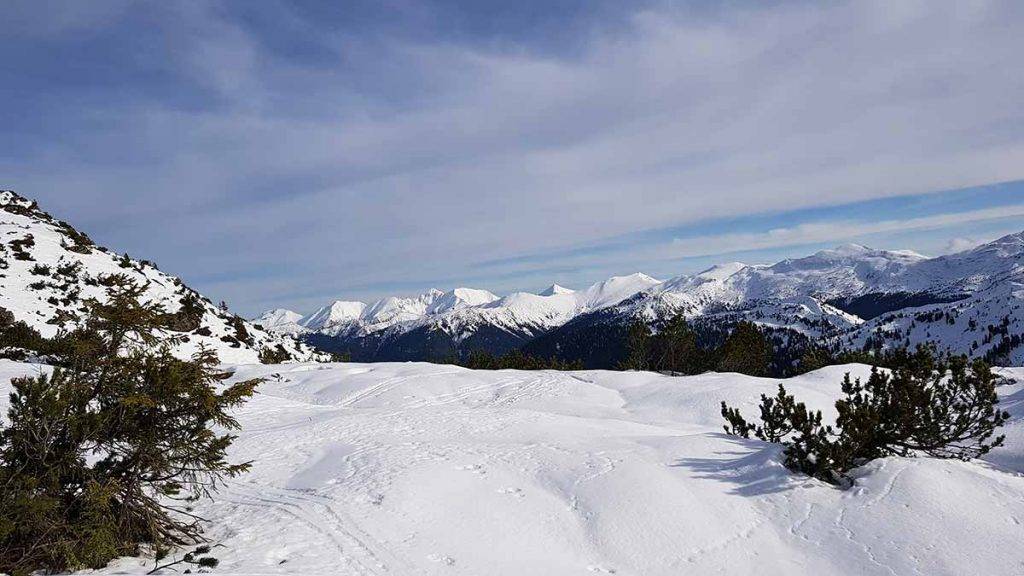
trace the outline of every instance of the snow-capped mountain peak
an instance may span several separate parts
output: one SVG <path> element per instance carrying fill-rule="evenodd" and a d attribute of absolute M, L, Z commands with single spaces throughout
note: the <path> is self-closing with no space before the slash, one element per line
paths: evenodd
<path fill-rule="evenodd" d="M 863 245 L 855 243 L 847 243 L 835 247 L 835 248 L 822 252 L 829 252 L 845 256 L 855 256 L 873 251 L 871 249 Z"/>
<path fill-rule="evenodd" d="M 299 322 L 306 330 L 319 331 L 344 323 L 359 319 L 362 315 L 367 306 L 364 302 L 337 300 L 326 306 L 322 307 L 312 314 Z"/>
<path fill-rule="evenodd" d="M 551 296 L 555 295 L 572 294 L 576 291 L 562 286 L 556 283 L 549 286 L 549 287 L 538 293 L 539 296 Z"/>
<path fill-rule="evenodd" d="M 740 262 L 730 262 L 713 266 L 697 274 L 697 277 L 705 280 L 722 281 L 732 276 L 748 266 Z"/>
<path fill-rule="evenodd" d="M 436 289 L 432 289 L 427 292 L 416 297 L 407 298 L 390 296 L 377 301 L 366 308 L 360 319 L 372 327 L 380 328 L 389 326 L 398 323 L 416 320 L 426 315 L 429 308 L 439 299 L 445 295 L 443 291 Z"/>
<path fill-rule="evenodd" d="M 485 290 L 461 287 L 450 291 L 442 293 L 434 298 L 427 307 L 426 314 L 434 315 L 446 312 L 450 310 L 454 310 L 488 304 L 499 299 L 497 295 Z"/>
<path fill-rule="evenodd" d="M 286 323 L 297 323 L 302 319 L 302 315 L 293 311 L 285 309 L 273 309 L 262 314 L 253 320 L 265 323 L 265 325 L 274 325 Z"/>
<path fill-rule="evenodd" d="M 594 285 L 576 294 L 580 305 L 586 309 L 598 309 L 616 304 L 639 293 L 649 289 L 661 283 L 661 281 L 642 273 L 635 273 L 624 276 L 615 276 Z"/>
<path fill-rule="evenodd" d="M 1020 257 L 1024 252 L 1024 232 L 1021 232 L 1013 234 L 1007 235 L 991 242 L 980 246 L 970 251 L 973 253 L 987 253 L 999 258 L 1007 258 Z"/>
<path fill-rule="evenodd" d="M 308 331 L 300 323 L 303 317 L 301 314 L 287 309 L 272 309 L 251 320 L 256 324 L 271 332 L 290 335 L 299 335 Z"/>

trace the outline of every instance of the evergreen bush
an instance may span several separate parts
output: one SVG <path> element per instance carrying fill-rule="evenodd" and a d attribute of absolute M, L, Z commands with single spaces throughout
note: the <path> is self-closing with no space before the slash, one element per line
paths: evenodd
<path fill-rule="evenodd" d="M 238 423 L 226 410 L 245 402 L 259 381 L 248 380 L 218 390 L 218 384 L 230 375 L 217 369 L 217 356 L 205 349 L 186 361 L 171 355 L 168 342 L 155 337 L 165 314 L 159 305 L 141 303 L 142 287 L 122 277 L 109 285 L 107 302 L 88 301 L 89 316 L 83 328 L 61 336 L 57 349 L 58 365 L 52 373 L 14 379 L 10 408 L 0 436 L 0 572 L 27 574 L 37 570 L 56 571 L 101 567 L 117 556 L 138 554 L 143 543 L 158 550 L 202 542 L 200 519 L 187 510 L 188 502 L 211 494 L 224 479 L 247 470 L 249 463 L 229 463 L 225 452 L 235 437 L 219 430 L 237 429 Z"/>
<path fill-rule="evenodd" d="M 1003 443 L 1004 436 L 995 436 L 995 432 L 1010 416 L 997 408 L 996 378 L 987 364 L 979 360 L 971 362 L 964 356 L 939 356 L 929 347 L 919 347 L 916 351 L 892 355 L 893 366 L 888 371 L 873 367 L 868 380 L 852 379 L 848 372 L 841 385 L 843 397 L 835 403 L 838 414 L 835 426 L 823 425 L 821 411 L 812 412 L 787 393 L 781 384 L 776 397 L 761 396 L 759 425 L 748 423 L 738 411 L 722 402 L 721 409 L 727 434 L 749 438 L 752 433 L 761 440 L 784 444 L 786 467 L 834 484 L 846 484 L 851 469 L 880 457 L 925 455 L 966 460 L 980 457 Z"/>

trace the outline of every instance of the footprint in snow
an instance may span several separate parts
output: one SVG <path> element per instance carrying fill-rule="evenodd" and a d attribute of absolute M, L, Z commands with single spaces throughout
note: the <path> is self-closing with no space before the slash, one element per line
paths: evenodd
<path fill-rule="evenodd" d="M 472 464 L 470 465 L 465 465 L 456 467 L 457 470 L 465 471 L 469 471 L 481 475 L 486 474 L 486 472 L 481 465 L 477 464 Z"/>
<path fill-rule="evenodd" d="M 448 566 L 455 566 L 455 560 L 449 556 L 445 555 L 435 554 L 431 554 L 427 556 L 427 560 L 438 563 L 442 563 Z"/>
<path fill-rule="evenodd" d="M 497 490 L 498 493 L 503 494 L 511 495 L 522 498 L 526 495 L 523 492 L 520 488 L 511 487 L 502 488 Z"/>
<path fill-rule="evenodd" d="M 587 569 L 591 572 L 605 574 L 615 574 L 616 570 L 613 568 L 597 565 L 590 565 Z"/>

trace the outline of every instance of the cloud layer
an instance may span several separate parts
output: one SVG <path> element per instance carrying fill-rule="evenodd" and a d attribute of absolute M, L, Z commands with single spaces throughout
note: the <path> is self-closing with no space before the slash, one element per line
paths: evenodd
<path fill-rule="evenodd" d="M 41 200 L 103 241 L 152 259 L 247 312 L 278 303 L 303 308 L 330 296 L 368 297 L 388 291 L 417 290 L 429 283 L 473 279 L 496 291 L 534 282 L 529 266 L 480 266 L 488 262 L 591 246 L 642 231 L 754 214 L 773 213 L 1024 179 L 1024 72 L 1019 64 L 1024 16 L 1019 2 L 860 2 L 732 4 L 729 10 L 670 3 L 649 4 L 634 12 L 558 13 L 564 37 L 555 43 L 501 29 L 473 35 L 437 27 L 437 13 L 460 13 L 457 7 L 396 2 L 405 30 L 371 18 L 363 22 L 270 3 L 244 12 L 218 3 L 137 4 L 56 2 L 18 4 L 9 31 L 27 64 L 10 64 L 4 83 L 18 82 L 4 116 L 18 136 L 0 144 L 3 184 Z M 691 249 L 664 238 L 615 255 L 632 270 L 686 254 L 725 252 L 714 234 Z M 579 281 L 595 280 L 607 267 L 598 255 L 542 264 Z M 771 235 L 775 247 L 843 236 L 793 223 L 793 232 Z M 76 63 L 93 72 L 90 78 L 75 78 Z M 889 222 L 912 221 L 914 214 L 892 214 Z"/>

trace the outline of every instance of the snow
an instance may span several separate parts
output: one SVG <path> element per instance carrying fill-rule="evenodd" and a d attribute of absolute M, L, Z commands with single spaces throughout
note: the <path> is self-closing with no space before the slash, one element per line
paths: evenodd
<path fill-rule="evenodd" d="M 747 265 L 739 262 L 731 262 L 713 266 L 697 274 L 698 278 L 709 280 L 723 281 L 747 267 Z"/>
<path fill-rule="evenodd" d="M 424 316 L 431 305 L 444 294 L 441 290 L 433 289 L 426 293 L 414 298 L 389 297 L 368 306 L 361 319 L 371 326 L 385 327 L 399 322 L 416 320 Z"/>
<path fill-rule="evenodd" d="M 774 393 L 778 381 L 724 373 L 675 378 L 650 373 L 473 371 L 451 366 L 410 363 L 406 364 L 237 365 L 235 378 L 265 377 L 256 396 L 236 412 L 243 427 L 230 453 L 234 460 L 254 460 L 252 471 L 228 483 L 215 500 L 198 503 L 196 512 L 212 521 L 209 536 L 225 547 L 216 549 L 220 574 L 421 574 L 428 575 L 619 574 L 623 575 L 734 574 L 787 575 L 1020 574 L 1024 565 L 1024 398 L 1020 381 L 999 387 L 1011 416 L 1007 445 L 980 462 L 887 458 L 860 468 L 853 488 L 843 491 L 784 470 L 777 447 L 723 435 L 718 402 L 725 400 L 753 417 L 759 393 Z M 789 391 L 830 417 L 843 372 L 866 376 L 867 366 L 831 367 L 784 382 Z M 123 559 L 103 573 L 143 573 L 151 567 L 133 559 Z M 37 367 L 0 361 L 0 382 Z M 1001 374 L 1021 380 L 1024 369 L 1001 370 Z M 5 384 L 0 384 L 0 404 L 7 403 Z"/>

